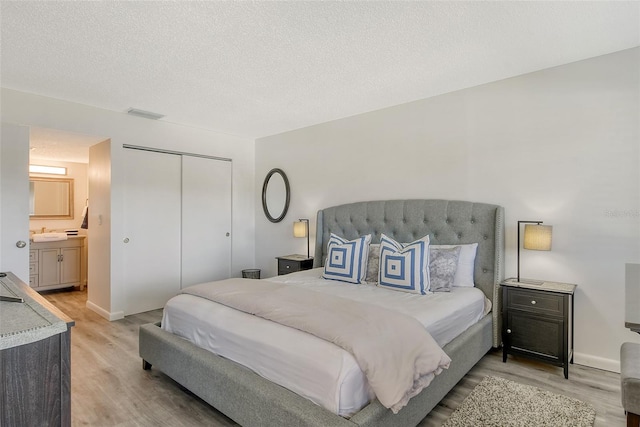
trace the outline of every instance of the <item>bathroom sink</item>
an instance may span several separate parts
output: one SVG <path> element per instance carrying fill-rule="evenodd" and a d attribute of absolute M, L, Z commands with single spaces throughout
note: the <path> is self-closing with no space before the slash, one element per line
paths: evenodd
<path fill-rule="evenodd" d="M 50 232 L 45 233 L 35 234 L 31 237 L 33 242 L 45 242 L 58 241 L 67 240 L 67 233 Z"/>

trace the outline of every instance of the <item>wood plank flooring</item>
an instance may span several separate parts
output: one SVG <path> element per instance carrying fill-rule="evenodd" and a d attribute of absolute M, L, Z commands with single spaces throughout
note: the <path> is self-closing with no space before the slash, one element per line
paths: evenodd
<path fill-rule="evenodd" d="M 162 314 L 160 309 L 131 316 L 110 323 L 85 307 L 87 296 L 86 291 L 43 292 L 43 296 L 77 322 L 72 331 L 72 426 L 237 426 L 234 422 L 183 388 L 156 369 L 143 371 L 138 353 L 138 327 L 142 324 L 159 321 Z M 484 357 L 419 425 L 423 427 L 435 427 L 441 425 L 485 376 L 497 376 L 576 398 L 591 404 L 597 412 L 595 427 L 626 426 L 620 399 L 620 374 L 574 365 L 570 367 L 569 380 L 564 379 L 561 368 L 512 357 L 504 365 L 499 351 L 493 351 Z"/>

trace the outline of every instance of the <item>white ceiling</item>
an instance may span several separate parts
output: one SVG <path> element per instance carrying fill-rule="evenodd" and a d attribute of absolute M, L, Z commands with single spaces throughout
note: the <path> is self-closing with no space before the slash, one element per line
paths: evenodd
<path fill-rule="evenodd" d="M 30 127 L 30 162 L 33 163 L 42 160 L 52 160 L 81 163 L 88 163 L 89 157 L 89 147 L 107 139 L 104 137 L 74 133 L 53 129 Z"/>
<path fill-rule="evenodd" d="M 134 107 L 167 115 L 163 120 L 254 138 L 270 135 L 465 88 L 640 45 L 640 3 L 611 1 L 589 2 L 495 2 L 473 1 L 447 2 L 377 2 L 289 1 L 281 2 L 107 1 L 1 1 L 1 86 L 122 112 Z"/>

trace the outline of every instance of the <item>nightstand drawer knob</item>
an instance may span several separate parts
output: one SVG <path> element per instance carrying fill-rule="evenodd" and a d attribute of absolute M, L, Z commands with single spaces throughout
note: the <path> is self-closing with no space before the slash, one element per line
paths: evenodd
<path fill-rule="evenodd" d="M 511 329 L 508 329 L 506 330 L 507 334 L 511 334 L 512 330 L 511 332 Z"/>
<path fill-rule="evenodd" d="M 532 305 L 535 305 L 536 303 L 535 299 L 534 301 L 533 299 L 531 302 Z"/>
<path fill-rule="evenodd" d="M 287 264 L 285 268 L 288 269 L 291 267 L 288 265 Z"/>

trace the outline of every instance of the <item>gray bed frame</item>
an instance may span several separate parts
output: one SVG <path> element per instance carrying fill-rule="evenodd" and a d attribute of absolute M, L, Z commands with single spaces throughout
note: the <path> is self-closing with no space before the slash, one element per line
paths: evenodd
<path fill-rule="evenodd" d="M 337 426 L 416 426 L 456 384 L 492 348 L 500 345 L 500 320 L 501 294 L 498 288 L 503 277 L 504 231 L 504 212 L 501 206 L 482 203 L 440 200 L 391 200 L 351 203 L 318 211 L 314 267 L 322 266 L 330 233 L 335 233 L 349 239 L 371 233 L 373 243 L 379 242 L 381 232 L 399 241 L 410 242 L 429 233 L 432 244 L 450 244 L 479 243 L 475 264 L 475 283 L 492 302 L 493 311 L 443 348 L 452 360 L 451 366 L 435 378 L 429 387 L 410 400 L 408 405 L 395 415 L 375 400 L 348 419 L 339 416 L 286 389 L 267 380 L 239 364 L 202 349 L 181 338 L 162 330 L 159 324 L 142 325 L 139 334 L 139 353 L 143 360 L 143 369 L 149 369 L 154 366 L 242 426 L 314 426 L 318 427 Z"/>

